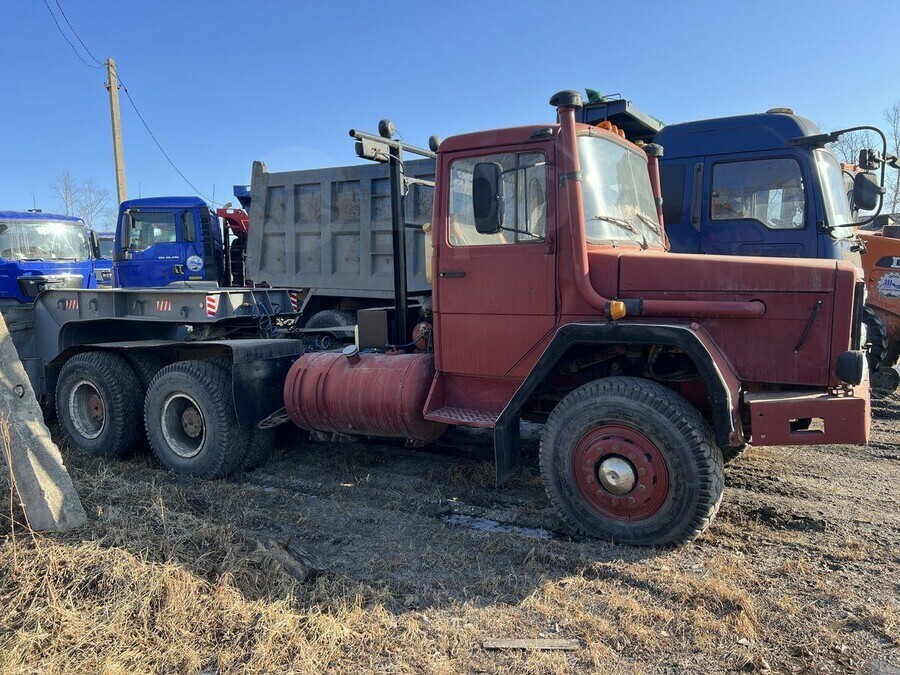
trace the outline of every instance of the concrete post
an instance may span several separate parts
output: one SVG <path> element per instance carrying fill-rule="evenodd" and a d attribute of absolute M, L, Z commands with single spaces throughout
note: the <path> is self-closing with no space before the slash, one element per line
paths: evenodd
<path fill-rule="evenodd" d="M 37 531 L 60 531 L 81 527 L 87 523 L 87 518 L 77 493 L 63 462 L 59 449 L 51 438 L 30 382 L 20 361 L 5 320 L 0 314 L 0 447 L 2 458 L 0 464 L 8 468 L 30 527 Z"/>

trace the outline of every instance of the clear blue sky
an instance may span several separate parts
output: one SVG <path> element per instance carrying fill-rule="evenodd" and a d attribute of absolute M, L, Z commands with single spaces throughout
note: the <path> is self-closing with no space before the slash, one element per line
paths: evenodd
<path fill-rule="evenodd" d="M 391 117 L 407 142 L 424 145 L 428 136 L 553 120 L 548 98 L 558 89 L 591 87 L 605 93 L 620 92 L 655 117 L 672 122 L 787 106 L 829 128 L 861 123 L 881 123 L 881 111 L 900 96 L 899 2 L 791 1 L 566 2 L 562 1 L 341 2 L 197 0 L 59 0 L 76 30 L 97 58 L 116 57 L 121 76 L 150 125 L 175 162 L 203 194 L 229 200 L 231 184 L 248 181 L 252 160 L 263 159 L 273 171 L 355 163 L 348 128 L 375 129 L 379 117 Z M 114 193 L 114 175 L 104 70 L 92 70 L 79 62 L 54 25 L 42 0 L 5 0 L 0 7 L 0 135 L 3 159 L 0 208 L 24 209 L 33 203 L 50 211 L 57 206 L 48 185 L 64 170 L 79 179 L 91 177 Z M 192 193 L 157 150 L 123 96 L 122 104 L 129 197 Z"/>

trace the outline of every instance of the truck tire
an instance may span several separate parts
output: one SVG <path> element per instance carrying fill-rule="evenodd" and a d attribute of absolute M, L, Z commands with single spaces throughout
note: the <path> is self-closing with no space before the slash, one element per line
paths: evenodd
<path fill-rule="evenodd" d="M 260 429 L 254 425 L 245 429 L 246 439 L 246 453 L 243 462 L 243 468 L 248 471 L 253 470 L 263 465 L 270 455 L 274 445 L 276 429 Z"/>
<path fill-rule="evenodd" d="M 346 327 L 356 325 L 356 318 L 354 313 L 348 311 L 331 309 L 320 311 L 311 317 L 304 327 L 307 329 L 321 329 L 333 327 Z"/>
<path fill-rule="evenodd" d="M 723 459 L 707 423 L 683 397 L 657 383 L 633 377 L 611 377 L 588 383 L 568 394 L 554 409 L 545 425 L 540 444 L 541 475 L 549 498 L 576 531 L 594 537 L 635 545 L 678 545 L 693 540 L 708 527 L 719 509 L 724 489 Z"/>
<path fill-rule="evenodd" d="M 117 354 L 96 351 L 78 354 L 66 361 L 60 372 L 56 389 L 56 409 L 60 425 L 71 445 L 82 452 L 93 456 L 118 457 L 127 455 L 136 445 L 142 430 L 139 423 L 142 400 L 142 390 L 138 378 L 125 358 Z"/>
<path fill-rule="evenodd" d="M 873 309 L 869 306 L 865 304 L 862 314 L 862 319 L 863 323 L 866 327 L 868 352 L 867 350 L 867 359 L 870 372 L 875 373 L 883 364 L 888 351 L 888 336 L 886 328 L 883 321 Z"/>
<path fill-rule="evenodd" d="M 238 424 L 232 402 L 230 375 L 225 367 L 214 361 L 197 360 L 176 362 L 162 369 L 152 380 L 145 399 L 144 416 L 148 439 L 156 457 L 171 471 L 206 478 L 217 478 L 229 475 L 242 466 L 246 450 L 246 435 Z"/>

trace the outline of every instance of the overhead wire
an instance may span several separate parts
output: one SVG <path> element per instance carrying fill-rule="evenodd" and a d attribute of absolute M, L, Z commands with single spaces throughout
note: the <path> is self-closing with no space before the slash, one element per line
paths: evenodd
<path fill-rule="evenodd" d="M 131 106 L 137 115 L 143 126 L 161 153 L 172 168 L 196 194 L 214 206 L 220 203 L 211 199 L 199 190 L 176 165 L 155 135 L 134 101 L 127 87 L 120 77 L 116 66 L 116 78 Z M 47 0 L 42 0 L 61 35 L 82 63 L 90 68 L 99 69 L 107 65 L 95 57 L 75 30 L 58 0 L 54 0 L 69 29 L 86 52 L 98 65 L 91 64 L 82 56 L 63 30 L 58 21 Z"/>
<path fill-rule="evenodd" d="M 90 63 L 84 59 L 75 46 L 69 39 L 61 27 L 47 0 L 43 0 L 44 4 L 51 16 L 57 28 L 61 35 L 82 63 L 88 67 L 95 69 L 100 69 L 103 65 L 95 65 Z"/>
<path fill-rule="evenodd" d="M 105 65 L 103 62 L 96 58 L 86 45 L 72 25 L 68 18 L 59 1 L 60 0 L 55 0 L 55 3 L 63 17 L 68 27 L 89 56 L 98 64 L 101 66 Z"/>

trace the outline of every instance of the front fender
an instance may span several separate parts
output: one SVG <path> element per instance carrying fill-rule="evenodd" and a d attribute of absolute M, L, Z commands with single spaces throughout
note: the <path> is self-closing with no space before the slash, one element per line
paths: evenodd
<path fill-rule="evenodd" d="M 494 430 L 494 439 L 497 483 L 501 484 L 518 464 L 520 455 L 519 438 L 519 424 L 521 413 L 529 398 L 550 373 L 570 347 L 578 345 L 658 345 L 681 348 L 693 361 L 708 390 L 712 411 L 714 433 L 719 446 L 739 446 L 745 442 L 740 423 L 740 381 L 728 360 L 700 324 L 685 322 L 640 322 L 622 321 L 605 323 L 593 322 L 570 323 L 560 327 L 537 362 L 498 418 Z"/>

